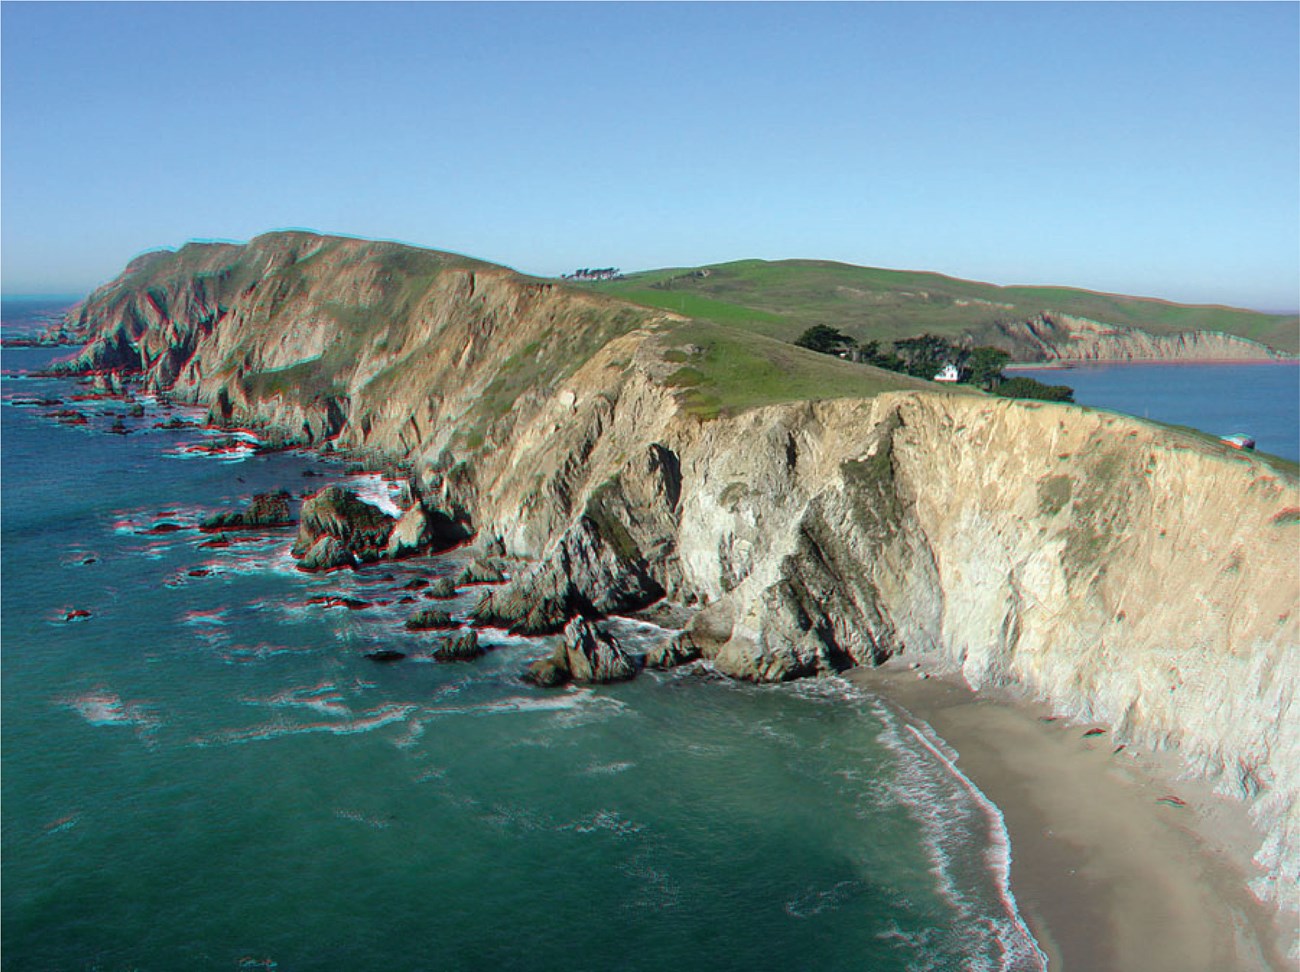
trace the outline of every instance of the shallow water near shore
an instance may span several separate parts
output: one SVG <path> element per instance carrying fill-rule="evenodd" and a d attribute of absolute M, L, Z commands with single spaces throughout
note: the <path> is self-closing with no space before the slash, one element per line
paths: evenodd
<path fill-rule="evenodd" d="M 1005 886 L 1008 850 L 999 812 L 953 769 L 942 742 L 902 723 L 873 695 L 835 679 L 761 688 L 678 671 L 608 687 L 544 691 L 519 682 L 518 672 L 553 643 L 480 630 L 489 652 L 475 663 L 434 663 L 429 636 L 404 631 L 402 620 L 427 601 L 408 583 L 458 573 L 464 552 L 314 577 L 293 570 L 289 530 L 232 534 L 229 547 L 209 547 L 197 521 L 267 489 L 313 490 L 336 480 L 378 494 L 385 484 L 305 453 L 209 454 L 189 450 L 220 435 L 198 427 L 156 428 L 165 419 L 198 420 L 200 414 L 142 398 L 145 415 L 131 418 L 120 399 L 72 400 L 85 386 L 12 374 L 50 360 L 51 350 L 5 350 L 3 393 L 3 967 L 7 969 L 717 969 L 1041 969 L 1042 960 Z M 635 644 L 668 636 L 653 626 L 623 621 L 620 633 Z M 363 656 L 381 646 L 407 653 L 399 663 L 381 666 Z M 463 588 L 450 610 L 463 617 L 481 588 Z M 49 417 L 65 407 L 86 413 L 84 426 Z"/>

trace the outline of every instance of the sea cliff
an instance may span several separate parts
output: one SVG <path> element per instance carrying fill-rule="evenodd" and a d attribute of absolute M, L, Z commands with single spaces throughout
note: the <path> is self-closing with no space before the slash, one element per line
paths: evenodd
<path fill-rule="evenodd" d="M 206 404 L 219 422 L 262 424 L 283 441 L 322 445 L 405 465 L 423 501 L 473 526 L 482 541 L 534 564 L 479 606 L 483 621 L 557 633 L 572 618 L 640 608 L 664 596 L 695 611 L 666 664 L 700 655 L 735 678 L 778 680 L 835 671 L 901 654 L 960 671 L 972 685 L 1018 684 L 1067 714 L 1108 724 L 1120 739 L 1179 751 L 1195 769 L 1247 801 L 1266 841 L 1261 853 L 1272 892 L 1300 881 L 1300 727 L 1290 705 L 1300 674 L 1296 604 L 1300 492 L 1293 472 L 1196 435 L 1081 407 L 1004 401 L 894 377 L 793 349 L 799 367 L 857 369 L 875 393 L 702 410 L 692 394 L 711 377 L 698 341 L 682 318 L 462 258 L 380 243 L 272 233 L 245 246 L 195 246 L 142 258 L 72 312 L 64 327 L 89 342 L 68 368 L 135 371 L 147 385 Z"/>
<path fill-rule="evenodd" d="M 1156 335 L 1137 328 L 1115 325 L 1066 314 L 1043 312 L 1025 320 L 1002 324 L 998 328 L 997 341 L 1013 350 L 1017 357 L 1027 362 L 1132 362 L 1261 361 L 1287 359 L 1287 355 L 1262 343 L 1221 331 L 1193 330 L 1172 334 Z"/>

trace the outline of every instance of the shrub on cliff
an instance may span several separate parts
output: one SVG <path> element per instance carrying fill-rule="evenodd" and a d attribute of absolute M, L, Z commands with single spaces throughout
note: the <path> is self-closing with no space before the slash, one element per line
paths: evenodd
<path fill-rule="evenodd" d="M 826 325 L 816 325 L 804 331 L 793 343 L 799 346 L 821 353 L 838 355 L 843 352 L 851 350 L 855 345 L 853 339 L 833 328 Z"/>
<path fill-rule="evenodd" d="M 1009 362 L 1011 357 L 1007 352 L 995 347 L 981 346 L 972 349 L 966 358 L 965 367 L 967 374 L 965 380 L 972 384 L 985 389 L 994 387 L 1002 381 L 1002 371 Z"/>

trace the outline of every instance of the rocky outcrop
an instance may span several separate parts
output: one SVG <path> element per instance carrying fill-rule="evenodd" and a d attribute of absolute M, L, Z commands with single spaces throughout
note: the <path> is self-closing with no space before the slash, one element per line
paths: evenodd
<path fill-rule="evenodd" d="M 330 559 L 337 559 L 339 550 L 357 564 L 377 561 L 385 554 L 396 520 L 383 511 L 360 500 L 354 493 L 339 486 L 329 486 L 304 500 L 301 509 L 298 535 L 290 553 L 296 558 L 305 558 L 317 549 L 334 551 Z M 334 542 L 321 548 L 322 541 Z"/>
<path fill-rule="evenodd" d="M 439 510 L 426 508 L 422 502 L 417 501 L 408 508 L 393 526 L 384 554 L 387 559 L 398 559 L 431 550 L 444 551 L 470 538 L 473 534 L 466 526 Z"/>
<path fill-rule="evenodd" d="M 462 540 L 468 534 L 463 526 L 440 512 L 427 510 L 418 501 L 397 519 L 361 500 L 351 491 L 339 486 L 328 486 L 303 501 L 298 534 L 291 551 L 294 557 L 304 557 L 328 536 L 338 543 L 320 549 L 331 551 L 329 559 L 338 559 L 339 555 L 333 551 L 342 550 L 352 564 L 370 563 L 383 559 L 396 559 L 434 550 L 442 550 Z M 312 569 L 299 563 L 301 569 Z"/>
<path fill-rule="evenodd" d="M 620 523 L 606 523 L 607 537 L 593 519 L 585 517 L 561 538 L 556 551 L 540 564 L 508 585 L 485 594 L 473 611 L 478 623 L 509 628 L 513 633 L 542 634 L 557 632 L 576 615 L 599 616 L 643 607 L 662 597 L 665 590 L 650 574 L 637 548 L 629 544 Z"/>
<path fill-rule="evenodd" d="M 552 655 L 531 664 L 525 673 L 525 679 L 544 687 L 554 687 L 571 681 L 587 684 L 603 684 L 631 679 L 637 674 L 638 667 L 636 659 L 626 653 L 614 638 L 587 620 L 573 619 L 564 630 L 563 640 Z"/>
<path fill-rule="evenodd" d="M 298 560 L 296 565 L 297 569 L 306 572 L 318 572 L 334 570 L 339 568 L 356 566 L 358 562 L 354 554 L 336 536 L 322 535 L 306 549 L 294 555 Z"/>
<path fill-rule="evenodd" d="M 433 532 L 428 516 L 421 505 L 415 503 L 394 524 L 385 548 L 385 556 L 395 559 L 415 554 L 430 546 L 433 539 Z"/>

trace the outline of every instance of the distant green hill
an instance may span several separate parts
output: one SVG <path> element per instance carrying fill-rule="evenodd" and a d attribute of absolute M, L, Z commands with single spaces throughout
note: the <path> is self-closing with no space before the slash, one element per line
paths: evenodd
<path fill-rule="evenodd" d="M 814 324 L 828 324 L 857 339 L 887 342 L 928 332 L 949 337 L 968 336 L 973 342 L 997 344 L 1017 353 L 1015 326 L 1043 314 L 1064 315 L 1145 331 L 1158 337 L 1196 331 L 1222 332 L 1255 341 L 1287 354 L 1300 354 L 1300 318 L 1217 306 L 1183 305 L 1154 299 L 1122 296 L 1061 287 L 1000 286 L 952 278 L 936 273 L 876 269 L 823 261 L 801 260 L 777 261 L 748 260 L 696 268 L 671 268 L 633 274 L 616 281 L 582 285 L 632 301 L 723 324 L 736 325 L 788 342 Z"/>

